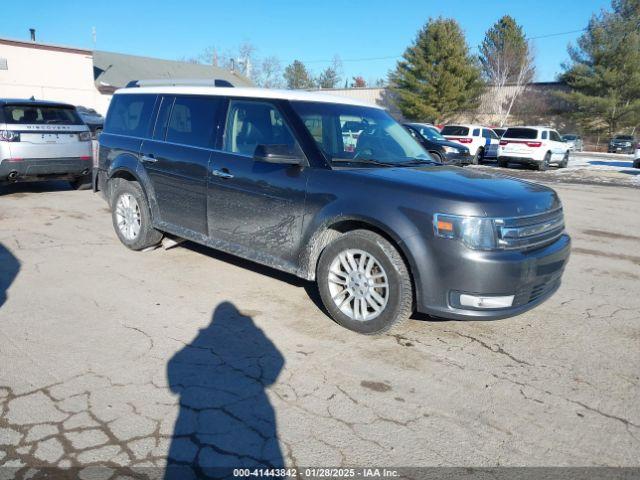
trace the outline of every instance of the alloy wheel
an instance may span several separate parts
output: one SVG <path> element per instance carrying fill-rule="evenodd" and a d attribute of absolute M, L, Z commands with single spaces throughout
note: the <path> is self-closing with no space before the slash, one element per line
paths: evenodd
<path fill-rule="evenodd" d="M 124 192 L 118 199 L 116 206 L 116 219 L 118 228 L 121 234 L 128 240 L 135 240 L 140 233 L 141 225 L 141 215 L 140 208 L 137 201 L 133 195 Z"/>
<path fill-rule="evenodd" d="M 340 311 L 353 320 L 366 321 L 376 318 L 385 310 L 389 297 L 389 286 L 387 274 L 379 261 L 372 255 L 365 251 L 357 249 L 348 249 L 339 253 L 332 262 L 329 269 L 328 284 L 332 300 Z"/>

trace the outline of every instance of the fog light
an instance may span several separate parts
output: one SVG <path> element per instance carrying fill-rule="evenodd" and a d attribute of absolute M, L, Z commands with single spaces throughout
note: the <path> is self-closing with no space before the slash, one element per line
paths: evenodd
<path fill-rule="evenodd" d="M 510 307 L 513 303 L 514 295 L 508 296 L 480 296 L 465 294 L 460 294 L 460 305 L 477 308 L 484 308 L 489 309 Z"/>

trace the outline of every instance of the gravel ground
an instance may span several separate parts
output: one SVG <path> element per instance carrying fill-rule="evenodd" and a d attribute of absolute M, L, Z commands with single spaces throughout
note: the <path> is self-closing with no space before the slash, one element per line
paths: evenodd
<path fill-rule="evenodd" d="M 568 229 L 575 243 L 561 290 L 545 304 L 519 317 L 493 322 L 455 322 L 417 316 L 394 333 L 372 338 L 359 336 L 335 325 L 319 310 L 314 289 L 296 278 L 190 244 L 144 253 L 130 252 L 117 241 L 105 203 L 90 192 L 69 191 L 63 183 L 13 186 L 0 191 L 0 465 L 23 469 L 39 466 L 78 467 L 101 466 L 102 479 L 134 467 L 164 467 L 169 457 L 193 466 L 256 464 L 311 466 L 640 466 L 640 267 L 640 215 L 633 214 L 640 203 L 640 190 L 606 186 L 556 184 L 564 204 Z M 550 171 L 544 178 L 567 175 Z"/>

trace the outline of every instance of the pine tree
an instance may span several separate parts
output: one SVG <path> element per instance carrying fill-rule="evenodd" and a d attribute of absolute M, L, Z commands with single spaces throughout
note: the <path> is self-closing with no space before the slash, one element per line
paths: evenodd
<path fill-rule="evenodd" d="M 496 108 L 497 122 L 500 126 L 504 125 L 518 96 L 523 92 L 527 84 L 531 82 L 535 73 L 533 54 L 522 28 L 511 16 L 505 15 L 488 30 L 480 47 L 480 61 L 484 77 L 491 85 L 492 102 Z"/>
<path fill-rule="evenodd" d="M 285 81 L 289 89 L 306 89 L 314 87 L 314 82 L 304 63 L 295 59 L 293 63 L 286 67 L 284 74 Z"/>
<path fill-rule="evenodd" d="M 604 11 L 592 17 L 585 32 L 577 41 L 577 45 L 569 48 L 570 63 L 564 66 L 565 71 L 561 78 L 571 88 L 570 92 L 560 95 L 572 105 L 575 119 L 588 131 L 606 130 L 611 136 L 621 128 L 640 125 L 640 0 L 612 0 L 612 11 Z"/>
<path fill-rule="evenodd" d="M 463 33 L 456 20 L 439 18 L 429 20 L 419 32 L 413 45 L 408 47 L 394 72 L 390 74 L 390 81 L 397 106 L 406 118 L 418 120 L 429 120 L 440 123 L 448 121 L 456 113 L 476 107 L 484 87 L 477 59 L 471 56 Z"/>

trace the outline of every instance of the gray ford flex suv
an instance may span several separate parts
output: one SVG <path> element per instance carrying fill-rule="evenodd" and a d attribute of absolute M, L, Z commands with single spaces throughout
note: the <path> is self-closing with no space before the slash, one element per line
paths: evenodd
<path fill-rule="evenodd" d="M 69 180 L 73 188 L 90 187 L 91 183 L 92 157 L 91 133 L 74 106 L 62 103 L 28 99 L 0 99 L 0 184 L 21 181 L 43 180 L 52 178 Z"/>
<path fill-rule="evenodd" d="M 565 232 L 562 207 L 557 195 L 550 187 L 439 164 L 384 109 L 319 93 L 236 88 L 144 86 L 119 90 L 112 99 L 100 141 L 98 166 L 94 173 L 94 189 L 101 192 L 110 204 L 115 232 L 125 246 L 139 251 L 159 243 L 165 232 L 317 282 L 321 298 L 330 316 L 343 327 L 367 334 L 383 332 L 416 311 L 451 319 L 496 319 L 517 315 L 544 301 L 557 290 L 569 256 L 570 240 Z M 355 121 L 363 126 L 356 140 L 344 143 L 343 125 Z"/>

